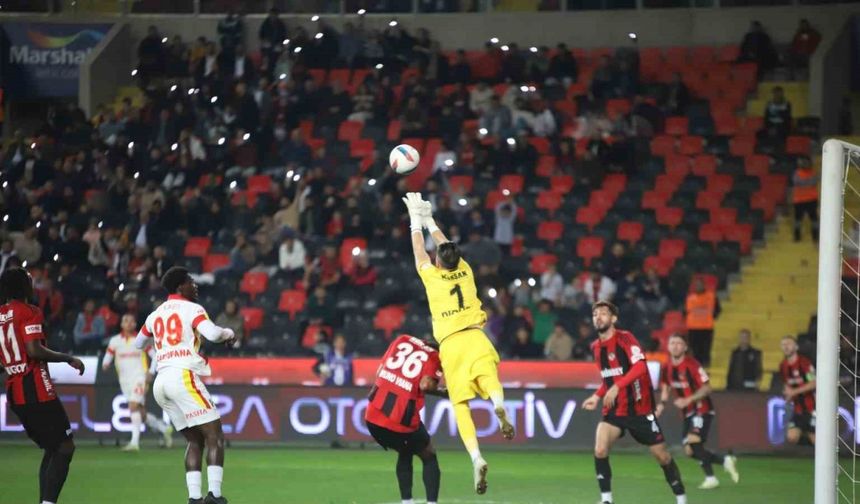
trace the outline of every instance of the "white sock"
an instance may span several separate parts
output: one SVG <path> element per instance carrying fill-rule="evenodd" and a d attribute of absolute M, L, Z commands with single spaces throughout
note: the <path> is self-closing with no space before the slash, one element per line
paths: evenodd
<path fill-rule="evenodd" d="M 686 495 L 677 495 L 676 498 L 676 504 L 687 504 L 687 500 Z"/>
<path fill-rule="evenodd" d="M 139 444 L 140 433 L 141 429 L 142 419 L 140 412 L 136 411 L 130 414 L 131 421 L 132 427 L 132 435 L 131 444 L 135 445 Z"/>
<path fill-rule="evenodd" d="M 479 448 L 469 449 L 469 454 L 471 458 L 473 465 L 477 460 L 482 458 L 481 453 Z"/>
<path fill-rule="evenodd" d="M 201 471 L 190 471 L 186 473 L 186 482 L 190 499 L 202 499 L 202 475 Z"/>
<path fill-rule="evenodd" d="M 494 392 L 490 394 L 490 398 L 493 403 L 495 409 L 504 408 L 504 396 L 502 392 Z"/>
<path fill-rule="evenodd" d="M 55 503 L 47 501 L 42 501 L 41 504 L 55 504 Z"/>
<path fill-rule="evenodd" d="M 207 474 L 208 490 L 216 497 L 221 497 L 221 488 L 223 477 L 223 467 L 210 465 L 207 468 Z"/>
<path fill-rule="evenodd" d="M 414 504 L 414 500 L 412 499 L 403 499 L 402 502 L 402 504 Z"/>
<path fill-rule="evenodd" d="M 716 477 L 717 476 L 712 475 L 710 476 L 706 475 L 705 481 L 708 482 L 714 481 L 714 482 L 718 481 Z"/>
<path fill-rule="evenodd" d="M 612 492 L 601 492 L 601 502 L 608 502 L 612 504 L 613 500 Z"/>
<path fill-rule="evenodd" d="M 167 429 L 167 424 L 151 413 L 147 413 L 145 421 L 147 426 L 148 427 L 159 433 L 164 433 Z"/>

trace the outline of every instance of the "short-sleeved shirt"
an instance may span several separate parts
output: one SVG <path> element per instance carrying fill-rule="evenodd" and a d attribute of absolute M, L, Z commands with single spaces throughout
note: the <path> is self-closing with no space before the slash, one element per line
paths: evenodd
<path fill-rule="evenodd" d="M 150 345 L 147 349 L 138 349 L 135 344 L 135 339 L 133 335 L 131 337 L 121 334 L 117 334 L 110 339 L 106 352 L 112 357 L 116 370 L 120 380 L 130 380 L 136 378 L 144 377 L 149 369 L 149 359 L 154 353 L 153 349 Z"/>
<path fill-rule="evenodd" d="M 426 376 L 441 380 L 442 374 L 439 353 L 419 339 L 406 335 L 401 335 L 393 341 L 384 355 L 374 384 L 370 392 L 369 401 L 365 416 L 366 421 L 395 432 L 413 432 L 419 428 L 420 420 L 419 414 L 424 405 L 424 394 L 420 388 L 421 379 Z"/>
<path fill-rule="evenodd" d="M 705 384 L 709 382 L 709 377 L 706 371 L 694 357 L 687 355 L 680 362 L 676 364 L 671 360 L 662 366 L 660 382 L 669 386 L 680 399 L 693 395 Z M 710 396 L 701 400 L 690 404 L 682 412 L 685 417 L 716 413 Z"/>
<path fill-rule="evenodd" d="M 188 369 L 200 376 L 207 376 L 211 375 L 211 370 L 205 358 L 199 354 L 199 350 L 201 342 L 197 327 L 204 321 L 209 319 L 208 315 L 203 307 L 178 295 L 172 295 L 148 316 L 141 331 L 145 336 L 154 338 L 155 358 L 158 371 L 168 368 Z"/>
<path fill-rule="evenodd" d="M 486 321 L 486 314 L 482 308 L 482 304 L 478 295 L 474 275 L 471 268 L 465 260 L 461 259 L 458 265 L 454 270 L 445 270 L 429 264 L 419 267 L 419 275 L 425 287 L 432 320 L 434 338 L 441 344 L 450 335 L 471 327 L 482 328 Z"/>
<path fill-rule="evenodd" d="M 613 386 L 617 380 L 626 375 L 635 364 L 646 359 L 639 342 L 631 332 L 616 329 L 614 336 L 605 341 L 597 340 L 592 344 L 594 359 L 600 370 L 604 385 L 607 390 Z M 615 402 L 615 406 L 611 409 L 604 407 L 602 415 L 627 416 L 635 416 L 648 415 L 654 412 L 654 397 L 650 375 L 647 372 L 620 390 Z"/>
<path fill-rule="evenodd" d="M 58 398 L 46 362 L 33 359 L 27 354 L 26 344 L 31 341 L 40 341 L 44 345 L 47 339 L 43 331 L 43 313 L 38 307 L 17 300 L 13 300 L 0 306 L 0 361 L 8 377 L 6 381 L 7 395 L 15 405 L 20 405 L 47 402 Z"/>
<path fill-rule="evenodd" d="M 791 363 L 785 358 L 780 365 L 780 373 L 784 384 L 788 385 L 795 388 L 811 382 L 815 380 L 815 368 L 810 359 L 802 355 L 797 355 L 795 362 Z M 815 390 L 798 395 L 793 398 L 794 412 L 798 414 L 809 414 L 814 413 L 816 404 L 815 401 Z"/>

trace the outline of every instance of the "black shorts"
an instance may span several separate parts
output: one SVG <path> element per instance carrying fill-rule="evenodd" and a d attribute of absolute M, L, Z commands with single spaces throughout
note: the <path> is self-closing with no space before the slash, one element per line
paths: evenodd
<path fill-rule="evenodd" d="M 683 428 L 683 444 L 687 444 L 687 437 L 691 434 L 696 435 L 700 438 L 702 443 L 706 443 L 714 416 L 713 414 L 706 414 L 704 415 L 693 415 L 685 418 Z"/>
<path fill-rule="evenodd" d="M 422 422 L 416 431 L 405 433 L 397 432 L 384 428 L 372 423 L 368 422 L 367 426 L 371 435 L 377 442 L 381 446 L 386 450 L 391 449 L 398 452 L 406 451 L 407 453 L 418 454 L 422 452 L 429 444 L 431 440 L 430 436 Z"/>
<path fill-rule="evenodd" d="M 46 402 L 17 405 L 10 403 L 10 407 L 19 419 L 29 437 L 42 449 L 51 450 L 57 449 L 62 442 L 72 438 L 72 431 L 68 417 L 64 408 L 59 398 Z"/>
<path fill-rule="evenodd" d="M 648 415 L 628 416 L 622 416 L 608 415 L 603 417 L 603 421 L 621 429 L 621 437 L 623 437 L 628 430 L 635 441 L 643 445 L 650 446 L 659 444 L 666 441 L 656 417 L 652 414 Z"/>
<path fill-rule="evenodd" d="M 792 417 L 788 424 L 789 429 L 795 428 L 799 429 L 804 433 L 809 433 L 814 434 L 815 432 L 816 418 L 814 413 L 793 413 Z"/>

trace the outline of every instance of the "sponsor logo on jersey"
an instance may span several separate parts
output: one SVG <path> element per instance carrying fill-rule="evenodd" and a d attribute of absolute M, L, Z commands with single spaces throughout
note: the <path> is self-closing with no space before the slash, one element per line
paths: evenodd
<path fill-rule="evenodd" d="M 41 324 L 37 324 L 35 325 L 31 325 L 25 326 L 25 333 L 29 335 L 32 334 L 37 334 L 42 333 L 42 326 Z"/>
<path fill-rule="evenodd" d="M 604 378 L 610 377 L 621 376 L 624 374 L 623 368 L 619 367 L 601 370 L 601 376 Z"/>
<path fill-rule="evenodd" d="M 192 419 L 197 418 L 204 415 L 208 413 L 209 411 L 210 410 L 204 408 L 202 409 L 198 409 L 189 413 L 185 414 L 185 418 L 188 419 Z"/>
<path fill-rule="evenodd" d="M 9 321 L 12 320 L 13 316 L 13 310 L 10 309 L 8 312 L 4 313 L 0 313 L 0 323 L 4 323 Z"/>
<path fill-rule="evenodd" d="M 468 276 L 468 272 L 464 270 L 462 271 L 458 271 L 448 274 L 444 273 L 440 276 L 444 280 L 457 280 Z"/>
<path fill-rule="evenodd" d="M 21 364 L 19 364 L 5 367 L 6 374 L 10 375 L 20 374 L 25 372 L 27 366 L 25 362 Z"/>
<path fill-rule="evenodd" d="M 459 309 L 449 310 L 441 312 L 441 316 L 444 317 L 448 317 L 456 314 L 471 309 L 469 308 L 471 307 L 467 306 L 465 308 Z"/>

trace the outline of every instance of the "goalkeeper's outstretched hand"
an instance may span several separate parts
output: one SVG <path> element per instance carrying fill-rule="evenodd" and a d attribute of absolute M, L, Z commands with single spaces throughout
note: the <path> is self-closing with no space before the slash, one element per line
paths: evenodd
<path fill-rule="evenodd" d="M 428 201 L 421 200 L 419 208 L 419 214 L 424 228 L 430 228 L 432 224 L 435 224 L 432 213 L 432 204 Z"/>
<path fill-rule="evenodd" d="M 411 192 L 406 194 L 402 199 L 407 209 L 410 219 L 410 225 L 411 231 L 421 231 L 423 226 L 422 211 L 421 209 L 423 201 L 420 194 L 416 192 Z"/>

